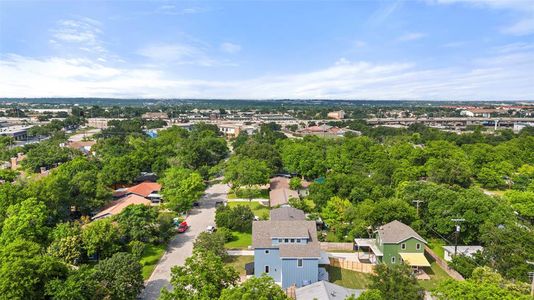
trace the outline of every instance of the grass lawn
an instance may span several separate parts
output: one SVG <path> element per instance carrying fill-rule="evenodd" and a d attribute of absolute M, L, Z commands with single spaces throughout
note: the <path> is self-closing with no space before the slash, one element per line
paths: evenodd
<path fill-rule="evenodd" d="M 359 289 L 363 289 L 367 287 L 370 283 L 370 278 L 371 274 L 363 273 L 326 265 L 325 267 L 329 275 L 329 281 L 347 288 Z"/>
<path fill-rule="evenodd" d="M 444 250 L 441 246 L 445 246 L 445 242 L 439 239 L 430 239 L 428 245 L 432 250 L 435 253 L 441 258 L 444 258 Z"/>
<path fill-rule="evenodd" d="M 269 193 L 268 189 L 254 189 L 250 191 L 246 189 L 240 189 L 237 194 L 235 191 L 231 191 L 228 195 L 228 199 L 232 199 L 241 198 L 248 199 L 251 194 L 252 198 L 270 199 L 269 198 Z"/>
<path fill-rule="evenodd" d="M 431 279 L 429 280 L 420 280 L 418 281 L 421 286 L 426 290 L 430 290 L 434 288 L 441 282 L 445 280 L 450 278 L 450 276 L 435 262 L 431 262 L 431 266 L 430 268 L 426 268 L 424 269 L 427 274 L 430 275 Z"/>
<path fill-rule="evenodd" d="M 146 246 L 144 252 L 143 250 L 143 255 L 140 261 L 142 268 L 142 273 L 144 280 L 148 279 L 154 270 L 159 260 L 165 252 L 166 246 L 165 244 L 159 245 L 154 245 L 150 244 Z"/>
<path fill-rule="evenodd" d="M 249 263 L 254 261 L 254 256 L 230 256 L 225 259 L 224 263 L 233 267 L 238 271 L 240 275 L 246 275 L 245 266 L 246 263 Z"/>
<path fill-rule="evenodd" d="M 234 207 L 240 205 L 249 206 L 253 212 L 255 216 L 257 216 L 261 218 L 265 218 L 264 217 L 268 218 L 269 214 L 269 208 L 257 202 L 252 201 L 250 202 L 234 202 L 228 201 L 230 202 L 227 202 L 229 207 Z"/>
<path fill-rule="evenodd" d="M 248 249 L 248 246 L 251 245 L 252 241 L 252 237 L 251 233 L 244 233 L 233 231 L 232 233 L 235 239 L 235 240 L 226 243 L 225 246 L 226 249 Z"/>

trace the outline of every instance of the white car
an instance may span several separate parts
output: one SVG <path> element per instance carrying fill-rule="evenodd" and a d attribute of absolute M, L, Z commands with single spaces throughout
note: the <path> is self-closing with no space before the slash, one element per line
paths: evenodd
<path fill-rule="evenodd" d="M 213 226 L 208 226 L 206 230 L 206 232 L 212 233 L 216 231 L 216 228 Z"/>

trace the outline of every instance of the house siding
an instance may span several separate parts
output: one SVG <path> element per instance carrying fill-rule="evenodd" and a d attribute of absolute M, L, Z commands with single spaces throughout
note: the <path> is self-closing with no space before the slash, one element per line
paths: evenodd
<path fill-rule="evenodd" d="M 266 264 L 269 266 L 269 276 L 273 278 L 275 282 L 281 282 L 281 271 L 282 273 L 281 263 L 279 255 L 279 250 L 274 248 L 259 248 L 254 250 L 254 276 L 259 277 L 264 273 Z M 264 250 L 268 250 L 269 252 L 267 255 Z"/>
<path fill-rule="evenodd" d="M 302 259 L 303 262 L 302 267 L 298 267 L 297 263 L 297 259 L 292 258 L 290 259 L 282 259 L 282 288 L 287 288 L 294 284 L 298 287 L 302 287 L 305 281 L 308 281 L 307 285 L 318 281 L 318 259 Z"/>
<path fill-rule="evenodd" d="M 389 264 L 393 264 L 390 258 L 395 257 L 395 264 L 401 263 L 401 258 L 399 253 L 424 253 L 424 243 L 414 238 L 410 238 L 397 244 L 385 244 L 382 246 L 383 258 L 382 262 Z M 406 244 L 406 248 L 402 250 L 401 246 L 404 242 Z M 418 251 L 416 248 L 416 244 L 420 243 L 420 248 Z"/>

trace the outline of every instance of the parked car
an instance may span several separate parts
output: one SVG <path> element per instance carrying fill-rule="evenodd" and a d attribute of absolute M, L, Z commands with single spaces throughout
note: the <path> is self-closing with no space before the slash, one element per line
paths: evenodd
<path fill-rule="evenodd" d="M 212 233 L 216 231 L 216 230 L 215 226 L 208 226 L 206 230 L 208 233 Z"/>
<path fill-rule="evenodd" d="M 183 221 L 185 222 L 180 223 L 178 227 L 177 228 L 178 233 L 183 233 L 190 227 L 187 223 L 187 222 Z"/>

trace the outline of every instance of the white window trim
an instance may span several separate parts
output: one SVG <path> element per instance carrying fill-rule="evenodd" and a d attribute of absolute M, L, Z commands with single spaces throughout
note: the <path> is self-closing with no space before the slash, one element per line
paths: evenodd
<path fill-rule="evenodd" d="M 402 250 L 406 250 L 406 243 L 401 243 L 401 248 Z"/>
<path fill-rule="evenodd" d="M 418 243 L 416 245 L 416 250 L 420 250 L 421 249 L 421 245 L 422 244 Z"/>
<path fill-rule="evenodd" d="M 303 259 L 297 259 L 297 267 L 299 268 L 303 268 Z M 301 263 L 300 267 L 299 265 L 299 260 Z"/>
<path fill-rule="evenodd" d="M 392 264 L 396 263 L 396 258 L 397 257 L 393 256 L 391 258 L 391 263 L 394 263 Z"/>
<path fill-rule="evenodd" d="M 269 274 L 270 274 L 270 266 L 269 265 L 265 265 L 264 268 L 264 273 Z"/>

